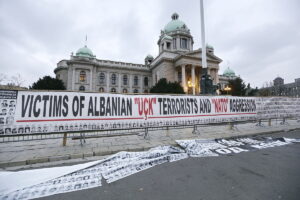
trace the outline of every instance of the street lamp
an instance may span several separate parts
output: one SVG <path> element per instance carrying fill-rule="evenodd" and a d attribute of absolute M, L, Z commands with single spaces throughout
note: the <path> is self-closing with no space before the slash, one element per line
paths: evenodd
<path fill-rule="evenodd" d="M 227 85 L 224 89 L 226 92 L 227 90 L 227 96 L 230 90 L 231 92 L 231 88 L 228 86 Z"/>
<path fill-rule="evenodd" d="M 191 81 L 189 79 L 188 84 L 189 89 L 190 88 L 194 86 L 193 85 Z"/>

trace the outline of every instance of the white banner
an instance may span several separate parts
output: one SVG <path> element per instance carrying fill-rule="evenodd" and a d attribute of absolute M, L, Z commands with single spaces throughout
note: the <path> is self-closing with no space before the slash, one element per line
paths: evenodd
<path fill-rule="evenodd" d="M 300 103 L 299 98 L 285 98 L 287 97 L 273 98 L 239 97 L 225 96 L 182 96 L 160 95 L 128 95 L 114 94 L 92 93 L 66 92 L 12 91 L 2 90 L 0 93 L 0 108 L 1 112 L 0 119 L 0 134 L 13 134 L 57 132 L 62 132 L 86 130 L 125 129 L 131 128 L 146 127 L 201 124 L 225 122 L 230 121 L 242 121 L 251 120 L 259 118 L 269 118 L 299 116 L 300 110 Z"/>

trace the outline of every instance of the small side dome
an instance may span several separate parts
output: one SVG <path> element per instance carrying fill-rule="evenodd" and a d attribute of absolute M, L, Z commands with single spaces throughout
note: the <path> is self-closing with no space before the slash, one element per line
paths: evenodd
<path fill-rule="evenodd" d="M 231 69 L 228 67 L 227 68 L 224 72 L 223 75 L 226 76 L 231 76 L 229 77 L 234 76 L 235 76 L 235 72 Z"/>
<path fill-rule="evenodd" d="M 145 65 L 150 65 L 154 59 L 152 55 L 148 54 L 145 59 Z"/>
<path fill-rule="evenodd" d="M 175 13 L 171 16 L 172 20 L 164 27 L 164 31 L 167 33 L 181 29 L 188 30 L 187 25 L 186 27 L 185 23 L 178 19 L 179 17 L 180 16 L 176 13 Z"/>
<path fill-rule="evenodd" d="M 154 59 L 152 55 L 148 54 L 146 57 L 146 59 L 152 59 L 153 60 Z"/>
<path fill-rule="evenodd" d="M 207 53 L 208 52 L 213 54 L 214 53 L 214 49 L 212 45 L 206 44 Z"/>
<path fill-rule="evenodd" d="M 96 57 L 92 54 L 94 53 L 85 45 L 85 46 L 81 48 L 76 52 L 76 56 L 85 57 L 92 58 Z"/>
<path fill-rule="evenodd" d="M 209 44 L 208 44 L 206 44 L 206 48 L 213 49 L 215 48 L 211 45 Z"/>

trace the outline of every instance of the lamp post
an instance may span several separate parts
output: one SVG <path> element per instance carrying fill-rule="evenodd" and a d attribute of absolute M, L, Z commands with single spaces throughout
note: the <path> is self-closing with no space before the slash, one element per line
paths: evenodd
<path fill-rule="evenodd" d="M 231 92 L 231 88 L 228 86 L 227 85 L 224 89 L 226 92 L 227 90 L 227 96 L 229 93 L 230 90 Z"/>

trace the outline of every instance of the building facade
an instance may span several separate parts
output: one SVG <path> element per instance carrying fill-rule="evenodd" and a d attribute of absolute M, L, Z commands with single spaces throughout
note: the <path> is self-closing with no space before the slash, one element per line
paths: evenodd
<path fill-rule="evenodd" d="M 296 97 L 300 97 L 300 78 L 295 79 L 295 82 L 291 83 L 284 84 L 284 79 L 280 77 L 278 77 L 273 80 L 273 85 L 272 87 L 264 88 L 262 89 L 267 89 L 269 92 L 270 96 L 283 96 Z"/>
<path fill-rule="evenodd" d="M 57 77 L 63 81 L 67 90 L 78 91 L 108 92 L 127 93 L 148 93 L 151 87 L 157 83 L 159 79 L 164 78 L 172 82 L 180 82 L 186 93 L 193 94 L 199 94 L 201 90 L 200 85 L 200 79 L 202 75 L 202 63 L 201 59 L 202 49 L 193 50 L 194 41 L 189 29 L 184 22 L 180 21 L 178 13 L 174 13 L 171 17 L 171 21 L 162 30 L 158 41 L 159 55 L 154 58 L 150 55 L 146 56 L 144 64 L 137 64 L 114 61 L 98 59 L 87 46 L 81 48 L 67 60 L 61 60 L 54 71 Z M 223 61 L 214 54 L 214 48 L 207 45 L 207 57 L 208 73 L 212 78 L 214 84 L 219 84 L 219 64 Z"/>

